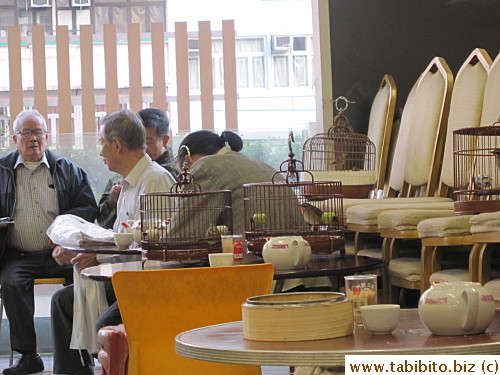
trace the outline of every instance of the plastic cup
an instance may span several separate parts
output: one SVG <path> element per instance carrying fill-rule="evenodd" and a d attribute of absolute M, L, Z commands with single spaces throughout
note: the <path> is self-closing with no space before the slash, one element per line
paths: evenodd
<path fill-rule="evenodd" d="M 352 275 L 350 276 L 345 276 L 345 285 L 346 297 L 352 301 L 354 318 L 354 325 L 363 325 L 360 311 L 360 307 L 368 305 L 373 305 L 377 304 L 377 275 Z"/>

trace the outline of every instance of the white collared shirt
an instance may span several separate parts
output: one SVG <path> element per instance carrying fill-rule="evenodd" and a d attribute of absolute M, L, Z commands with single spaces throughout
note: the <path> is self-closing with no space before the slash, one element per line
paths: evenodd
<path fill-rule="evenodd" d="M 170 187 L 176 182 L 170 173 L 155 162 L 146 154 L 139 160 L 130 172 L 122 181 L 122 187 L 117 204 L 117 218 L 112 229 L 116 232 L 119 231 L 121 223 L 130 220 L 140 220 L 140 195 L 144 193 L 165 192 L 170 192 Z"/>

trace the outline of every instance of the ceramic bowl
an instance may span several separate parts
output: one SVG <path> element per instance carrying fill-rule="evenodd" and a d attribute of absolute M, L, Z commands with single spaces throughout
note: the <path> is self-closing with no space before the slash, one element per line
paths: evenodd
<path fill-rule="evenodd" d="M 212 253 L 214 254 L 209 254 L 209 262 L 211 267 L 231 266 L 234 265 L 234 257 L 233 253 Z"/>
<path fill-rule="evenodd" d="M 362 319 L 364 327 L 373 334 L 390 334 L 396 327 L 398 323 L 400 311 L 400 306 L 396 304 L 379 304 L 377 305 L 369 305 L 361 306 L 360 309 Z"/>
<path fill-rule="evenodd" d="M 114 241 L 116 245 L 120 249 L 124 249 L 128 248 L 131 244 L 133 240 L 133 233 L 114 233 Z"/>

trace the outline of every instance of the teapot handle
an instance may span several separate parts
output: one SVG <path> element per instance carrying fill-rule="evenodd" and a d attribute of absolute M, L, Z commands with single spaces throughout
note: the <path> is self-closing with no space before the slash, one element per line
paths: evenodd
<path fill-rule="evenodd" d="M 479 308 L 479 294 L 477 290 L 473 289 L 467 289 L 462 292 L 462 296 L 466 299 L 467 305 L 467 315 L 464 323 L 461 328 L 466 332 L 471 330 L 475 327 L 477 320 Z"/>
<path fill-rule="evenodd" d="M 294 264 L 295 267 L 302 266 L 304 263 L 305 257 L 304 244 L 302 241 L 300 242 L 297 240 L 293 240 L 293 244 L 297 252 L 296 257 Z"/>

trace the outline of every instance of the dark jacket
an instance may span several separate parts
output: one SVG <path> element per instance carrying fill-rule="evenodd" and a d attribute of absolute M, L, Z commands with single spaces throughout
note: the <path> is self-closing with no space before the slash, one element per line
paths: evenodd
<path fill-rule="evenodd" d="M 53 177 L 54 186 L 57 193 L 60 214 L 73 214 L 82 218 L 90 222 L 94 221 L 98 211 L 94 195 L 90 186 L 86 173 L 80 168 L 67 159 L 59 156 L 46 149 L 45 154 L 50 167 L 50 172 Z M 14 170 L 14 166 L 19 153 L 16 151 L 0 159 L 0 217 L 12 217 L 14 210 L 16 199 L 16 175 Z M 3 254 L 8 227 L 0 229 L 0 260 Z"/>

